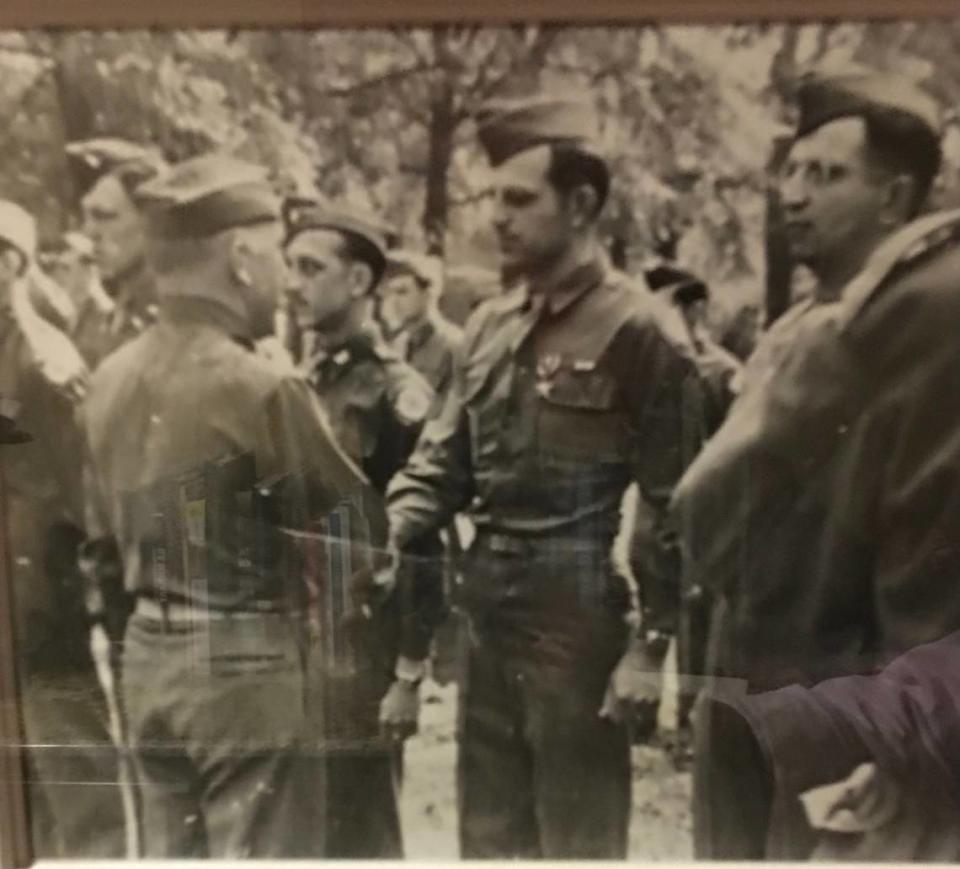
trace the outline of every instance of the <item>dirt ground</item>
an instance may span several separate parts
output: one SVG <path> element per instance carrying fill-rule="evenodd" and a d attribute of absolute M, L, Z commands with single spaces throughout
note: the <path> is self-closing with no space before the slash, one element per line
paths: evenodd
<path fill-rule="evenodd" d="M 454 737 L 456 690 L 454 684 L 441 688 L 429 682 L 424 685 L 420 733 L 407 743 L 402 811 L 407 857 L 417 860 L 449 860 L 458 858 L 456 836 L 454 768 L 456 747 Z M 678 772 L 665 752 L 658 748 L 642 746 L 633 749 L 633 811 L 630 834 L 630 858 L 647 860 L 688 860 L 692 858 L 690 810 L 690 775 L 688 771 Z M 672 710 L 668 701 L 661 711 L 661 721 L 668 725 Z"/>

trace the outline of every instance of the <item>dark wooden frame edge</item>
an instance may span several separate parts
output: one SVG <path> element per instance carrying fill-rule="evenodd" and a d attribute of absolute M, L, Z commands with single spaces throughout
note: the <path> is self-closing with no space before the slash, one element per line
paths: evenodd
<path fill-rule="evenodd" d="M 168 0 L 161 4 L 130 0 L 4 0 L 0 15 L 1 28 L 62 27 L 116 28 L 120 27 L 175 26 L 328 26 L 332 27 L 404 25 L 408 26 L 465 21 L 492 23 L 547 21 L 572 24 L 610 24 L 649 21 L 712 23 L 742 20 L 850 20 L 949 17 L 960 15 L 960 2 L 952 0 L 878 0 L 591 0 L 483 0 L 469 5 L 447 0 L 353 0 L 348 5 L 324 0 L 204 0 Z M 21 751 L 22 739 L 13 663 L 12 610 L 2 472 L 0 476 L 0 869 L 31 866 Z M 0 451 L 17 447 L 0 445 Z"/>

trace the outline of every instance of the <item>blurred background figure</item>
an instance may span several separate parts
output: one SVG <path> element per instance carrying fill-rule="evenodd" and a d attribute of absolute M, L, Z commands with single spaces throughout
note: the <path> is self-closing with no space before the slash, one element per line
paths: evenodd
<path fill-rule="evenodd" d="M 73 328 L 81 308 L 91 299 L 101 311 L 109 311 L 112 307 L 112 302 L 104 290 L 97 276 L 92 241 L 86 236 L 74 230 L 65 233 L 53 242 L 42 247 L 38 255 L 38 264 L 50 281 L 43 284 L 43 298 L 48 300 L 62 316 L 66 316 L 69 328 Z"/>
<path fill-rule="evenodd" d="M 90 240 L 98 277 L 110 301 L 107 307 L 102 295 L 90 295 L 79 309 L 73 333 L 78 349 L 92 368 L 113 351 L 144 330 L 156 317 L 156 283 L 145 258 L 146 228 L 136 197 L 137 188 L 145 181 L 153 178 L 164 165 L 160 157 L 151 150 L 128 140 L 105 138 L 70 143 L 65 150 L 73 160 L 77 185 L 80 191 L 84 233 Z"/>
<path fill-rule="evenodd" d="M 384 281 L 379 290 L 381 317 L 399 355 L 428 381 L 440 400 L 447 389 L 452 372 L 453 357 L 462 336 L 459 329 L 440 313 L 437 302 L 442 294 L 442 263 L 436 258 L 401 250 L 391 252 Z"/>
<path fill-rule="evenodd" d="M 50 320 L 51 310 L 40 311 L 35 298 L 49 299 L 42 286 L 53 282 L 40 275 L 35 263 L 36 228 L 33 217 L 16 203 L 0 200 L 0 393 L 6 405 L 3 413 L 32 438 L 4 456 L 4 473 L 17 666 L 26 744 L 27 793 L 34 853 L 38 857 L 121 858 L 125 853 L 125 829 L 118 780 L 117 757 L 107 727 L 108 715 L 88 645 L 88 630 L 75 554 L 82 538 L 78 457 L 80 445 L 74 419 L 76 404 L 86 389 L 86 372 L 68 338 Z"/>
<path fill-rule="evenodd" d="M 467 264 L 446 267 L 443 277 L 443 290 L 438 300 L 438 312 L 450 322 L 462 327 L 473 311 L 484 301 L 501 294 L 503 286 L 500 276 L 495 270 L 476 265 Z"/>

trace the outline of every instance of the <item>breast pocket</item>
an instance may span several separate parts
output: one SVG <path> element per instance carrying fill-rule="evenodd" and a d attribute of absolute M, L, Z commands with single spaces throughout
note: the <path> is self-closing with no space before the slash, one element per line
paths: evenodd
<path fill-rule="evenodd" d="M 539 379 L 537 389 L 540 397 L 539 408 L 539 444 L 544 452 L 563 456 L 590 457 L 606 461 L 624 458 L 628 444 L 626 417 L 619 403 L 617 384 L 608 373 L 588 364 L 562 363 L 553 374 Z"/>

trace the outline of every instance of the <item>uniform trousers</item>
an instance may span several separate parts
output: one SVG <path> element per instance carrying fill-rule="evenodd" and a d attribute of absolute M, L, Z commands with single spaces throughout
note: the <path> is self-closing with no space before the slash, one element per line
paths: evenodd
<path fill-rule="evenodd" d="M 142 794 L 145 855 L 149 857 L 287 858 L 323 856 L 323 761 L 303 746 L 306 677 L 303 632 L 296 619 L 278 613 L 208 618 L 200 611 L 197 620 L 172 623 L 134 613 L 127 627 L 123 661 L 123 687 L 130 738 Z"/>
<path fill-rule="evenodd" d="M 387 650 L 395 647 L 396 619 L 382 610 L 372 618 L 349 622 L 344 629 L 347 664 L 331 651 L 329 644 L 318 643 L 311 646 L 309 670 L 309 712 L 310 750 L 315 761 L 324 765 L 324 774 L 314 798 L 323 806 L 323 823 L 326 829 L 324 856 L 331 859 L 400 859 L 403 855 L 399 802 L 402 773 L 402 747 L 387 742 L 380 733 L 379 705 L 392 680 L 393 660 Z"/>
<path fill-rule="evenodd" d="M 545 554 L 533 552 L 503 557 L 479 539 L 469 554 L 464 572 L 465 654 L 460 696 L 458 778 L 459 830 L 462 858 L 624 859 L 626 855 L 630 799 L 630 759 L 627 729 L 598 717 L 609 676 L 624 650 L 628 632 L 623 619 L 628 599 L 624 581 L 612 573 L 607 554 L 595 547 Z"/>

